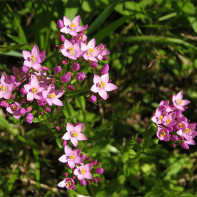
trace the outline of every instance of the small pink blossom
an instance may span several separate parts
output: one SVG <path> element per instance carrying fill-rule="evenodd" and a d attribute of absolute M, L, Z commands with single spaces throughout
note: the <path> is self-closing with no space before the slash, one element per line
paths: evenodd
<path fill-rule="evenodd" d="M 74 170 L 74 175 L 75 175 L 77 176 L 79 180 L 88 179 L 93 179 L 93 177 L 91 173 L 90 172 L 92 168 L 92 164 L 85 164 L 87 165 L 82 164 L 79 168 L 79 166 L 76 167 L 78 168 Z"/>
<path fill-rule="evenodd" d="M 73 179 L 71 178 L 65 178 L 64 180 L 58 183 L 58 187 L 64 188 L 65 186 L 68 190 L 72 189 L 75 189 L 75 184 Z"/>
<path fill-rule="evenodd" d="M 162 140 L 166 141 L 166 142 L 170 140 L 170 138 L 169 131 L 165 128 L 161 126 L 158 127 L 157 136 L 159 139 L 159 140 L 163 141 Z"/>
<path fill-rule="evenodd" d="M 12 115 L 17 119 L 19 119 L 21 116 L 22 115 L 20 111 L 20 104 L 19 103 L 15 101 L 15 102 L 6 108 L 6 111 L 10 113 L 10 114 L 14 114 Z"/>

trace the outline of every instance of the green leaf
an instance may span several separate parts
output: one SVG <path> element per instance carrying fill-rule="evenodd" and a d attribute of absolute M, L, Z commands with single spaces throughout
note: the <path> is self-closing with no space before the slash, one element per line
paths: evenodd
<path fill-rule="evenodd" d="M 10 124 L 9 123 L 4 117 L 0 115 L 0 128 L 3 129 L 5 128 L 8 129 L 10 128 Z"/>
<path fill-rule="evenodd" d="M 0 50 L 0 55 L 12 56 L 17 57 L 23 57 L 22 53 L 16 51 L 2 52 Z"/>
<path fill-rule="evenodd" d="M 35 170 L 36 184 L 37 189 L 39 189 L 40 185 L 40 165 L 38 152 L 36 148 L 33 148 L 33 154 L 34 156 L 36 169 Z"/>

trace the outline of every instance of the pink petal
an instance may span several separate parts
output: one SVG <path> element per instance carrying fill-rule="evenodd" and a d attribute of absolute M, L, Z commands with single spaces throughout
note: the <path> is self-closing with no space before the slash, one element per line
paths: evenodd
<path fill-rule="evenodd" d="M 90 172 L 86 172 L 84 175 L 84 178 L 89 179 L 93 179 L 93 177 L 91 173 Z"/>
<path fill-rule="evenodd" d="M 64 44 L 64 48 L 67 49 L 71 47 L 73 47 L 73 45 L 69 40 L 65 39 Z"/>
<path fill-rule="evenodd" d="M 62 155 L 58 160 L 63 163 L 66 163 L 67 162 L 66 155 Z"/>
<path fill-rule="evenodd" d="M 45 60 L 46 56 L 46 52 L 45 51 L 41 51 L 43 52 L 40 52 L 40 59 L 42 61 L 38 63 L 41 63 Z"/>
<path fill-rule="evenodd" d="M 93 81 L 95 85 L 96 84 L 99 83 L 100 85 L 101 81 L 101 77 L 97 75 L 94 75 Z"/>
<path fill-rule="evenodd" d="M 40 71 L 41 69 L 41 65 L 38 63 L 33 64 L 32 66 L 36 71 Z"/>
<path fill-rule="evenodd" d="M 87 137 L 82 133 L 78 133 L 77 139 L 80 140 L 87 140 Z"/>
<path fill-rule="evenodd" d="M 84 124 L 80 124 L 82 123 L 78 124 L 79 125 L 75 126 L 75 131 L 80 132 L 83 130 L 84 126 Z"/>
<path fill-rule="evenodd" d="M 73 137 L 72 137 L 70 141 L 71 141 L 72 145 L 73 144 L 76 148 L 78 144 L 78 142 L 77 138 Z"/>
<path fill-rule="evenodd" d="M 30 91 L 27 95 L 27 99 L 28 101 L 32 101 L 34 98 L 34 94 L 31 92 Z"/>
<path fill-rule="evenodd" d="M 70 33 L 69 32 L 69 31 L 68 27 L 64 27 L 59 31 L 66 34 Z"/>
<path fill-rule="evenodd" d="M 3 97 L 8 100 L 11 98 L 11 92 L 7 92 L 3 94 Z"/>
<path fill-rule="evenodd" d="M 188 100 L 182 100 L 182 105 L 184 106 L 190 103 L 190 101 Z"/>
<path fill-rule="evenodd" d="M 80 24 L 80 15 L 79 15 L 75 17 L 72 21 L 76 26 L 79 26 Z"/>
<path fill-rule="evenodd" d="M 31 68 L 33 63 L 31 61 L 25 60 L 23 64 L 24 65 L 30 68 Z"/>
<path fill-rule="evenodd" d="M 104 88 L 106 91 L 112 91 L 118 88 L 117 86 L 111 83 L 107 83 Z"/>
<path fill-rule="evenodd" d="M 67 26 L 71 24 L 71 20 L 65 16 L 63 18 L 64 25 Z"/>
<path fill-rule="evenodd" d="M 84 175 L 82 174 L 78 174 L 77 176 L 79 180 L 80 180 L 84 179 Z"/>
<path fill-rule="evenodd" d="M 76 27 L 75 31 L 78 32 L 85 31 L 86 27 L 87 26 L 79 26 L 77 27 Z"/>
<path fill-rule="evenodd" d="M 63 106 L 63 105 L 62 101 L 56 98 L 55 97 L 52 101 L 52 103 L 58 106 Z"/>
<path fill-rule="evenodd" d="M 73 161 L 69 160 L 68 163 L 69 166 L 72 170 L 75 166 L 75 165 Z"/>
<path fill-rule="evenodd" d="M 73 131 L 74 131 L 75 127 L 70 123 L 67 123 L 66 130 L 70 132 Z"/>
<path fill-rule="evenodd" d="M 87 46 L 89 47 L 87 48 L 91 48 L 94 49 L 95 47 L 96 41 L 93 37 L 93 39 L 89 41 Z"/>
<path fill-rule="evenodd" d="M 176 99 L 182 99 L 183 97 L 183 91 L 181 91 L 177 94 Z"/>
<path fill-rule="evenodd" d="M 96 87 L 95 83 L 91 88 L 90 90 L 95 93 L 96 93 L 100 90 L 98 89 L 100 88 Z"/>
<path fill-rule="evenodd" d="M 32 50 L 31 53 L 32 54 L 35 56 L 36 60 L 37 63 L 37 60 L 40 60 L 40 54 L 39 49 L 37 45 L 35 45 Z"/>
<path fill-rule="evenodd" d="M 73 151 L 72 150 L 67 144 L 64 148 L 64 151 L 67 155 L 71 155 Z"/>
<path fill-rule="evenodd" d="M 87 49 L 87 45 L 85 43 L 81 42 L 80 45 L 81 43 L 81 49 L 82 51 L 86 51 Z"/>
<path fill-rule="evenodd" d="M 88 59 L 95 62 L 99 62 L 98 61 L 95 57 L 89 56 L 88 55 Z"/>
<path fill-rule="evenodd" d="M 32 58 L 31 57 L 31 53 L 28 51 L 23 50 L 22 52 L 24 59 Z"/>
<path fill-rule="evenodd" d="M 63 188 L 67 185 L 66 184 L 65 179 L 63 181 L 59 182 L 57 186 Z"/>
<path fill-rule="evenodd" d="M 63 135 L 62 139 L 67 140 L 69 140 L 71 138 L 70 133 L 71 132 L 67 132 Z"/>
<path fill-rule="evenodd" d="M 105 100 L 108 98 L 108 95 L 106 91 L 104 90 L 99 90 L 99 92 L 98 92 L 101 97 Z"/>
<path fill-rule="evenodd" d="M 83 162 L 83 160 L 79 157 L 78 157 L 74 159 L 75 164 L 79 164 Z"/>
<path fill-rule="evenodd" d="M 107 74 L 101 76 L 101 81 L 105 81 L 103 82 L 108 83 L 109 79 L 109 73 L 105 73 Z"/>

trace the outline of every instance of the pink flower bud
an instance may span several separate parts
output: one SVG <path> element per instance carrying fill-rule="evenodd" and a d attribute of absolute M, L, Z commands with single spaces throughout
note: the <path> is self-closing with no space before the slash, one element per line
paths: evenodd
<path fill-rule="evenodd" d="M 99 65 L 95 62 L 93 62 L 90 64 L 93 69 L 96 69 L 98 66 Z"/>
<path fill-rule="evenodd" d="M 101 167 L 97 168 L 95 172 L 98 174 L 102 174 L 104 170 L 102 169 L 104 168 Z"/>
<path fill-rule="evenodd" d="M 79 72 L 78 74 L 77 72 L 76 80 L 80 80 L 83 81 L 86 77 L 85 73 L 83 72 Z"/>
<path fill-rule="evenodd" d="M 80 180 L 80 185 L 85 186 L 86 184 L 86 183 L 85 179 L 81 179 L 83 180 Z"/>
<path fill-rule="evenodd" d="M 55 83 L 55 79 L 53 78 L 51 81 L 51 83 Z"/>
<path fill-rule="evenodd" d="M 63 60 L 62 63 L 64 65 L 66 65 L 68 63 L 67 60 Z"/>
<path fill-rule="evenodd" d="M 88 163 L 91 159 L 91 157 L 88 157 L 87 159 Z"/>
<path fill-rule="evenodd" d="M 98 177 L 98 181 L 102 181 L 102 178 Z"/>
<path fill-rule="evenodd" d="M 67 145 L 67 141 L 65 140 L 63 140 L 62 145 L 65 146 Z"/>
<path fill-rule="evenodd" d="M 56 130 L 60 131 L 59 130 L 62 128 L 60 126 L 56 126 Z"/>
<path fill-rule="evenodd" d="M 42 69 L 46 71 L 49 71 L 49 68 L 48 67 L 42 66 Z"/>
<path fill-rule="evenodd" d="M 97 164 L 98 166 L 102 164 L 102 162 L 98 162 Z"/>
<path fill-rule="evenodd" d="M 61 29 L 65 26 L 64 25 L 63 21 L 59 19 L 57 22 L 57 25 L 59 29 Z"/>
<path fill-rule="evenodd" d="M 70 81 L 71 80 L 71 76 L 69 71 L 68 73 L 62 75 L 61 80 L 62 83 L 66 83 Z"/>
<path fill-rule="evenodd" d="M 26 120 L 28 123 L 32 123 L 32 122 L 34 118 L 33 114 L 31 113 L 30 113 L 26 116 Z"/>
<path fill-rule="evenodd" d="M 68 177 L 68 173 L 66 172 L 64 173 L 65 177 Z"/>
<path fill-rule="evenodd" d="M 59 49 L 59 45 L 56 45 L 55 48 L 58 49 Z"/>
<path fill-rule="evenodd" d="M 15 99 L 15 95 L 13 93 L 11 96 L 12 99 Z"/>
<path fill-rule="evenodd" d="M 80 69 L 80 65 L 79 64 L 74 62 L 72 66 L 72 70 L 74 71 L 78 71 Z"/>
<path fill-rule="evenodd" d="M 2 100 L 4 101 L 0 101 L 0 105 L 1 107 L 5 107 L 5 108 L 9 106 L 9 105 L 6 101 Z"/>
<path fill-rule="evenodd" d="M 26 103 L 26 99 L 24 98 L 22 98 L 21 101 L 21 103 L 24 103 L 22 104 Z"/>
<path fill-rule="evenodd" d="M 21 108 L 20 110 L 20 114 L 23 115 L 26 113 L 26 112 L 25 108 Z"/>
<path fill-rule="evenodd" d="M 107 73 L 108 73 L 109 69 L 109 65 L 107 64 L 105 64 L 101 69 L 101 74 L 103 75 Z"/>
<path fill-rule="evenodd" d="M 96 159 L 91 163 L 94 165 L 98 164 L 97 163 L 97 160 Z"/>
<path fill-rule="evenodd" d="M 75 88 L 73 85 L 68 85 L 67 88 L 68 89 L 72 91 L 76 89 Z"/>
<path fill-rule="evenodd" d="M 73 180 L 76 180 L 78 178 L 75 176 L 73 176 Z"/>
<path fill-rule="evenodd" d="M 65 36 L 61 35 L 60 36 L 60 41 L 63 42 L 65 41 Z"/>
<path fill-rule="evenodd" d="M 142 143 L 142 138 L 137 138 L 137 143 L 140 144 Z"/>
<path fill-rule="evenodd" d="M 29 107 L 27 107 L 26 111 L 27 113 L 31 112 L 32 109 L 30 105 Z"/>
<path fill-rule="evenodd" d="M 102 60 L 104 61 L 108 59 L 106 56 L 105 57 L 104 55 Z"/>
<path fill-rule="evenodd" d="M 185 137 L 181 136 L 178 138 L 182 141 L 185 139 L 183 138 Z"/>
<path fill-rule="evenodd" d="M 22 73 L 26 74 L 29 70 L 30 69 L 26 66 L 23 66 L 21 70 L 22 72 Z"/>
<path fill-rule="evenodd" d="M 93 178 L 93 182 L 96 183 L 98 183 L 98 179 L 97 178 Z"/>
<path fill-rule="evenodd" d="M 95 103 L 97 101 L 97 97 L 95 95 L 91 95 L 89 99 L 91 101 L 89 102 Z"/>
<path fill-rule="evenodd" d="M 85 160 L 86 156 L 85 154 L 82 154 L 80 155 L 83 160 Z"/>
<path fill-rule="evenodd" d="M 172 135 L 171 138 L 172 141 L 177 142 L 178 140 L 178 136 L 176 135 Z"/>
<path fill-rule="evenodd" d="M 86 181 L 88 185 L 92 185 L 91 184 L 90 180 L 88 180 Z"/>
<path fill-rule="evenodd" d="M 52 112 L 50 111 L 52 110 L 48 107 L 47 106 L 44 110 L 48 113 Z"/>
<path fill-rule="evenodd" d="M 181 148 L 185 149 L 189 149 L 189 145 L 188 144 L 183 142 L 183 143 L 180 144 Z"/>
<path fill-rule="evenodd" d="M 10 83 L 14 83 L 15 82 L 15 78 L 12 74 L 10 77 L 9 75 L 9 81 Z"/>
<path fill-rule="evenodd" d="M 56 66 L 54 69 L 54 73 L 57 74 L 61 72 L 62 70 L 61 66 Z"/>
<path fill-rule="evenodd" d="M 173 143 L 172 146 L 174 149 L 176 146 L 176 144 Z"/>
<path fill-rule="evenodd" d="M 40 111 L 39 114 L 42 115 L 45 113 L 42 111 Z"/>
<path fill-rule="evenodd" d="M 20 90 L 21 94 L 24 96 L 28 93 L 23 86 Z"/>

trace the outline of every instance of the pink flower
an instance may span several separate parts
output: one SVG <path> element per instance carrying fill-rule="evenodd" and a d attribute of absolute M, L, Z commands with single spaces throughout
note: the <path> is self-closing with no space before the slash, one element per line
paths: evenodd
<path fill-rule="evenodd" d="M 15 88 L 15 84 L 13 83 L 8 83 L 6 82 L 7 78 L 6 74 L 2 74 L 1 78 L 0 87 L 0 98 L 10 99 L 12 95 L 12 92 Z"/>
<path fill-rule="evenodd" d="M 104 171 L 105 170 L 101 167 L 97 168 L 95 172 L 98 174 L 102 174 Z"/>
<path fill-rule="evenodd" d="M 73 179 L 71 178 L 65 178 L 64 180 L 58 183 L 58 187 L 64 188 L 65 186 L 68 190 L 72 189 L 75 189 L 75 184 Z"/>
<path fill-rule="evenodd" d="M 170 113 L 169 115 L 164 116 L 163 120 L 162 118 L 162 122 L 166 127 L 170 127 L 176 124 L 176 119 L 175 121 L 176 113 L 172 112 L 174 113 Z"/>
<path fill-rule="evenodd" d="M 46 88 L 40 86 L 37 76 L 33 75 L 32 74 L 30 84 L 26 84 L 25 83 L 24 88 L 27 92 L 27 100 L 29 101 L 33 101 L 31 100 L 37 99 L 37 100 L 41 98 L 42 96 L 41 92 Z"/>
<path fill-rule="evenodd" d="M 42 92 L 43 96 L 46 100 L 48 104 L 48 105 L 52 106 L 52 104 L 54 104 L 58 106 L 63 106 L 63 104 L 61 100 L 58 99 L 66 92 L 63 90 L 55 90 L 55 86 L 52 82 L 52 84 L 50 84 L 47 90 L 45 90 Z"/>
<path fill-rule="evenodd" d="M 83 159 L 80 156 L 81 151 L 80 149 L 76 149 L 73 151 L 69 146 L 65 146 L 65 149 L 64 147 L 65 154 L 60 157 L 59 160 L 60 162 L 65 163 L 67 162 L 69 167 L 72 169 L 76 166 L 74 165 L 77 164 L 83 163 Z"/>
<path fill-rule="evenodd" d="M 111 83 L 109 83 L 109 75 L 107 72 L 106 74 L 101 76 L 101 77 L 97 75 L 94 75 L 94 79 L 93 80 L 94 84 L 91 88 L 91 91 L 95 93 L 98 93 L 105 101 L 108 97 L 107 91 L 108 93 L 108 91 L 112 91 L 118 88 L 117 86 Z"/>
<path fill-rule="evenodd" d="M 26 116 L 26 120 L 28 123 L 32 123 L 32 122 L 34 118 L 33 114 L 31 113 L 30 113 Z"/>
<path fill-rule="evenodd" d="M 22 114 L 20 112 L 20 104 L 19 103 L 15 101 L 15 102 L 6 108 L 6 111 L 10 113 L 10 114 L 14 114 L 12 115 L 17 119 L 19 119 L 20 118 Z"/>
<path fill-rule="evenodd" d="M 82 133 L 80 132 L 83 130 L 84 126 L 85 125 L 80 123 L 75 126 L 74 127 L 71 123 L 67 123 L 66 131 L 67 129 L 67 131 L 62 138 L 62 139 L 66 140 L 70 140 L 72 144 L 73 144 L 76 148 L 78 144 L 78 140 L 87 140 L 87 137 Z"/>
<path fill-rule="evenodd" d="M 177 95 L 173 95 L 172 98 L 173 103 L 176 108 L 182 111 L 185 111 L 185 108 L 184 107 L 191 102 L 188 100 L 182 100 L 183 96 L 183 92 L 181 90 Z"/>
<path fill-rule="evenodd" d="M 166 142 L 170 140 L 170 138 L 169 131 L 165 128 L 161 126 L 158 127 L 157 136 L 159 139 L 159 140 L 163 141 L 162 140 L 166 141 Z"/>
<path fill-rule="evenodd" d="M 60 32 L 67 33 L 65 34 L 70 34 L 70 35 L 75 37 L 76 35 L 77 37 L 77 33 L 80 32 L 85 31 L 87 29 L 88 25 L 82 26 L 80 26 L 80 17 L 79 15 L 75 17 L 72 21 L 68 18 L 65 15 L 63 18 L 64 23 L 64 27 L 62 28 L 61 28 Z"/>
<path fill-rule="evenodd" d="M 75 60 L 80 57 L 83 53 L 83 51 L 81 51 L 79 44 L 79 43 L 72 44 L 69 40 L 65 39 L 64 43 L 65 44 L 61 45 L 61 49 L 60 50 L 62 54 L 66 57 L 67 57 L 72 60 Z"/>
<path fill-rule="evenodd" d="M 110 52 L 104 48 L 106 48 L 106 46 L 102 44 L 100 44 L 96 47 L 97 51 L 98 49 L 99 51 L 98 59 L 100 60 L 104 60 L 104 58 L 105 56 L 110 54 Z"/>
<path fill-rule="evenodd" d="M 77 169 L 74 170 L 74 175 L 75 175 L 77 176 L 79 180 L 88 179 L 93 179 L 93 177 L 91 173 L 90 172 L 92 168 L 92 164 L 85 164 L 87 165 L 82 164 L 84 165 L 79 166 L 81 167 L 77 166 Z"/>
<path fill-rule="evenodd" d="M 23 50 L 25 51 L 21 52 L 23 53 L 23 56 L 25 60 L 24 63 L 24 65 L 30 68 L 32 68 L 38 71 L 41 70 L 41 66 L 40 63 L 42 63 L 45 59 L 46 58 L 45 51 L 40 52 L 38 47 L 39 46 L 35 45 L 32 50 L 31 52 Z"/>

